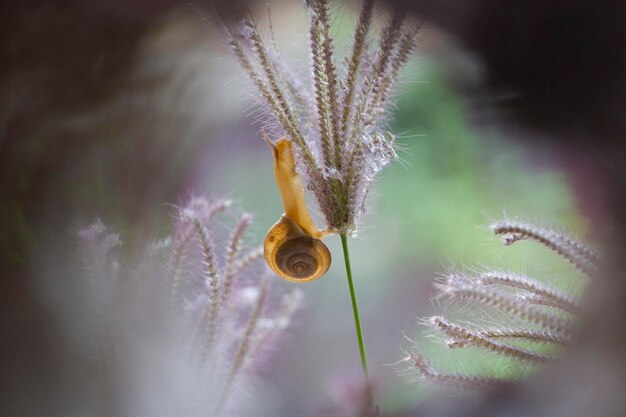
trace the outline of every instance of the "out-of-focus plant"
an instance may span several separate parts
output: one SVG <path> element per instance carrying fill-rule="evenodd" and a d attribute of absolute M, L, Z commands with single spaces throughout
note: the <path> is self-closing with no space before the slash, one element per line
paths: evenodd
<path fill-rule="evenodd" d="M 441 283 L 437 285 L 440 292 L 439 297 L 447 301 L 447 307 L 454 307 L 460 304 L 478 307 L 476 312 L 466 311 L 469 320 L 465 323 L 454 322 L 443 316 L 433 316 L 422 321 L 433 331 L 446 338 L 445 344 L 449 349 L 476 348 L 509 358 L 522 369 L 562 362 L 558 351 L 573 343 L 581 307 L 575 297 L 537 279 L 503 270 L 483 269 L 466 272 L 453 270 L 445 274 Z M 506 246 L 522 240 L 533 240 L 552 250 L 565 259 L 586 276 L 592 275 L 599 258 L 590 246 L 558 231 L 517 221 L 500 221 L 491 225 L 492 233 L 501 237 Z M 436 370 L 416 347 L 404 360 L 411 365 L 400 371 L 411 379 L 417 373 L 420 380 L 451 386 L 478 387 L 508 385 L 522 382 L 521 377 L 512 378 L 492 377 L 462 373 L 452 373 Z"/>
<path fill-rule="evenodd" d="M 260 364 L 267 349 L 289 324 L 301 301 L 301 292 L 295 289 L 287 293 L 279 291 L 261 260 L 261 252 L 258 248 L 244 250 L 244 239 L 251 220 L 250 214 L 242 214 L 230 232 L 218 218 L 232 212 L 230 201 L 193 198 L 179 209 L 170 235 L 147 248 L 136 265 L 126 266 L 116 252 L 121 244 L 119 236 L 108 231 L 102 222 L 98 221 L 77 233 L 80 238 L 79 255 L 89 274 L 84 282 L 90 309 L 85 314 L 91 315 L 87 340 L 98 353 L 100 382 L 111 389 L 125 391 L 130 401 L 106 400 L 106 407 L 119 415 L 237 415 L 237 409 L 245 403 L 242 388 L 247 386 L 255 368 Z M 159 403 L 159 410 L 145 409 Z M 136 378 L 146 378 L 139 384 L 133 384 Z M 137 386 L 141 387 L 140 393 L 132 390 Z"/>
<path fill-rule="evenodd" d="M 388 118 L 387 113 L 400 71 L 410 57 L 421 23 L 407 19 L 403 13 L 394 12 L 381 30 L 377 43 L 371 39 L 371 28 L 374 15 L 374 0 L 363 0 L 356 25 L 352 48 L 342 65 L 338 65 L 332 34 L 328 0 L 308 0 L 306 4 L 309 15 L 310 66 L 307 72 L 295 72 L 278 53 L 273 41 L 266 45 L 249 10 L 240 12 L 241 19 L 235 22 L 219 15 L 217 20 L 224 29 L 230 46 L 241 66 L 254 84 L 267 117 L 263 121 L 269 143 L 281 137 L 274 145 L 276 167 L 283 160 L 296 159 L 291 175 L 284 180 L 277 178 L 285 206 L 285 214 L 277 226 L 281 235 L 286 235 L 284 223 L 297 230 L 297 236 L 307 235 L 318 240 L 329 233 L 338 233 L 341 238 L 361 359 L 365 380 L 369 380 L 364 343 L 348 254 L 347 237 L 356 234 L 359 220 L 365 209 L 365 201 L 373 181 L 381 169 L 397 157 L 394 147 L 395 136 L 384 130 Z M 322 234 L 311 224 L 303 197 L 298 199 L 303 202 L 293 209 L 293 195 L 304 196 L 299 187 L 301 174 L 307 189 L 311 191 L 328 227 Z M 299 253 L 293 262 L 298 270 L 314 269 L 301 260 L 304 255 Z M 293 188 L 286 196 L 285 188 Z M 271 257 L 267 263 L 277 264 Z M 268 237 L 277 239 L 271 232 Z M 299 213 L 296 219 L 291 213 Z"/>

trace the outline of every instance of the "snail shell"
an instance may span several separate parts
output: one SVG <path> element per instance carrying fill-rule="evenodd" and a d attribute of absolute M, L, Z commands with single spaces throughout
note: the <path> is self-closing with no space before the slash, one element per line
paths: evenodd
<path fill-rule="evenodd" d="M 322 241 L 307 234 L 287 215 L 283 214 L 279 221 L 271 227 L 264 241 L 264 256 L 271 269 L 283 279 L 294 282 L 309 282 L 317 279 L 326 273 L 331 263 L 331 255 L 329 249 Z"/>

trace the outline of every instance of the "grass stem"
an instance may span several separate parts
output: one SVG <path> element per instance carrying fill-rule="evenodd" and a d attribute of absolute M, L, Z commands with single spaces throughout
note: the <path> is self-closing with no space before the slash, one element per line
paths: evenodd
<path fill-rule="evenodd" d="M 348 282 L 354 316 L 354 320 L 356 333 L 359 347 L 360 357 L 366 385 L 366 392 L 368 405 L 373 405 L 373 398 L 368 370 L 368 366 L 360 317 L 353 281 L 346 234 L 340 234 L 341 239 Z"/>

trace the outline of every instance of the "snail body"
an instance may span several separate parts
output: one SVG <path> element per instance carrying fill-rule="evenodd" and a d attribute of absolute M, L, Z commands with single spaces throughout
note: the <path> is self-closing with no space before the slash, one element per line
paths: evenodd
<path fill-rule="evenodd" d="M 306 204 L 303 185 L 301 179 L 296 170 L 295 158 L 291 141 L 285 138 L 280 139 L 273 144 L 266 138 L 273 151 L 275 180 L 280 191 L 285 212 L 278 221 L 270 229 L 264 241 L 264 256 L 267 263 L 273 271 L 283 279 L 294 282 L 307 282 L 315 280 L 326 273 L 331 263 L 331 255 L 326 245 L 320 240 L 330 232 L 317 229 L 311 218 Z"/>

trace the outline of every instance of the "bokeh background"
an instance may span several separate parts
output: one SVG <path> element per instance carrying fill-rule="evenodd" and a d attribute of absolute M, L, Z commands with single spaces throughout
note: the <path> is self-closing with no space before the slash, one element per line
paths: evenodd
<path fill-rule="evenodd" d="M 72 83 L 73 64 L 58 65 L 65 52 L 59 39 L 51 56 L 35 54 L 34 63 L 18 65 L 3 84 L 2 141 L 3 162 L 2 257 L 7 270 L 3 293 L 3 330 L 14 335 L 3 343 L 6 357 L 38 357 L 29 372 L 45 369 L 48 380 L 54 379 L 54 349 L 61 347 L 64 331 L 54 326 L 41 333 L 59 310 L 39 287 L 42 279 L 63 289 L 63 263 L 72 256 L 63 252 L 71 231 L 97 217 L 121 233 L 131 259 L 142 242 L 162 236 L 171 220 L 172 207 L 193 194 L 229 197 L 255 216 L 253 231 L 257 244 L 283 211 L 272 173 L 271 154 L 259 136 L 254 91 L 227 50 L 220 35 L 188 7 L 175 6 L 145 27 L 118 38 L 89 39 L 76 51 L 90 51 L 86 81 L 79 68 Z M 578 212 L 565 174 L 561 169 L 558 149 L 510 141 L 506 131 L 485 129 L 478 114 L 466 112 L 477 105 L 463 100 L 454 92 L 455 83 L 471 83 L 481 78 L 481 67 L 433 27 L 424 28 L 416 54 L 404 73 L 390 130 L 397 134 L 401 160 L 382 171 L 357 237 L 351 240 L 350 247 L 370 365 L 381 409 L 391 412 L 412 406 L 429 393 L 428 388 L 398 378 L 396 364 L 414 340 L 443 369 L 477 369 L 496 376 L 513 372 L 504 364 L 476 354 L 452 355 L 423 336 L 417 319 L 438 312 L 432 299 L 434 278 L 449 266 L 493 265 L 531 274 L 571 290 L 570 269 L 551 254 L 524 243 L 506 249 L 488 232 L 489 221 L 510 217 L 559 223 L 584 236 L 588 224 Z M 249 395 L 263 415 L 303 416 L 333 401 L 341 401 L 341 391 L 359 375 L 359 360 L 349 297 L 337 236 L 327 239 L 335 261 L 326 277 L 302 287 L 306 303 L 292 328 L 259 375 L 259 384 Z M 278 1 L 273 8 L 274 33 L 283 55 L 306 76 L 306 17 L 299 2 Z M 350 6 L 334 5 L 336 40 L 340 50 L 349 47 L 354 11 Z M 54 5 L 30 15 L 24 26 L 37 28 L 60 12 Z M 124 10 L 104 9 L 101 19 L 132 27 L 133 19 L 121 19 Z M 44 31 L 12 39 L 18 45 L 46 36 Z M 269 36 L 264 13 L 259 10 L 259 24 Z M 95 19 L 97 8 L 79 18 Z M 60 28 L 73 28 L 73 23 L 59 22 Z M 59 81 L 61 92 L 48 86 Z"/>

